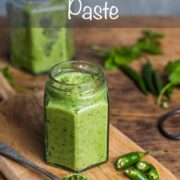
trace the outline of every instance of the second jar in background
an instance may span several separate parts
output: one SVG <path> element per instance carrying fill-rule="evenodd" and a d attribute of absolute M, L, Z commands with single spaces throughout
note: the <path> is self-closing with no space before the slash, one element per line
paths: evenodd
<path fill-rule="evenodd" d="M 61 1 L 57 0 L 21 0 L 8 0 L 7 6 L 9 21 L 11 29 L 11 57 L 13 65 L 17 67 L 22 68 L 35 74 L 46 72 L 55 64 L 62 61 L 69 60 L 73 57 L 74 53 L 73 41 L 72 37 L 72 33 L 69 28 L 65 28 L 67 21 L 67 7 L 68 3 L 64 0 Z"/>

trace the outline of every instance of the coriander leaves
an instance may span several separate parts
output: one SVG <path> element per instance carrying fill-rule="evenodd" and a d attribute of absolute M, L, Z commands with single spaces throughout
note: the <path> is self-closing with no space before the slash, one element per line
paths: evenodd
<path fill-rule="evenodd" d="M 157 32 L 153 32 L 146 30 L 147 31 L 143 31 L 143 36 L 134 44 L 130 46 L 123 46 L 110 49 L 102 47 L 97 46 L 93 46 L 93 48 L 97 53 L 99 56 L 103 58 L 104 62 L 104 67 L 109 70 L 116 69 L 120 66 L 123 65 L 127 65 L 131 63 L 134 60 L 140 59 L 143 55 L 144 53 L 146 54 L 159 55 L 163 53 L 160 45 L 160 41 L 159 40 L 164 37 L 164 34 Z"/>
<path fill-rule="evenodd" d="M 13 85 L 13 78 L 11 72 L 10 72 L 8 67 L 6 66 L 4 67 L 1 69 L 0 68 L 0 73 L 2 73 L 2 74 L 7 81 L 10 85 Z"/>
<path fill-rule="evenodd" d="M 151 31 L 147 30 L 144 30 L 146 31 L 143 31 L 144 36 L 143 37 L 139 39 L 138 43 L 141 48 L 141 51 L 146 53 L 149 54 L 158 55 L 163 53 L 161 48 L 160 46 L 160 42 L 158 41 L 164 37 L 164 34 L 160 32 L 157 32 L 155 33 Z"/>
<path fill-rule="evenodd" d="M 104 65 L 105 69 L 111 70 L 120 68 L 137 86 L 142 93 L 146 95 L 148 94 L 148 92 L 157 97 L 157 104 L 164 108 L 168 108 L 168 102 L 172 97 L 174 87 L 180 86 L 180 59 L 170 62 L 165 66 L 164 70 L 165 78 L 161 78 L 157 71 L 154 70 L 149 60 L 142 69 L 142 73 L 137 72 L 131 67 L 129 65 L 132 61 L 140 59 L 145 55 L 162 55 L 163 53 L 161 46 L 160 40 L 164 37 L 164 34 L 160 32 L 153 32 L 148 30 L 144 30 L 141 38 L 139 38 L 135 44 L 127 46 L 122 46 L 110 49 L 102 47 L 97 46 L 93 46 L 93 48 L 104 61 Z"/>
<path fill-rule="evenodd" d="M 138 50 L 135 49 L 137 48 L 132 46 L 130 47 L 124 46 L 116 48 L 110 49 L 105 48 L 94 45 L 93 48 L 97 52 L 99 56 L 103 58 L 104 62 L 104 67 L 109 70 L 117 69 L 118 67 L 118 66 L 126 64 L 126 65 L 131 63 L 134 59 L 136 59 L 140 58 L 140 54 Z"/>
<path fill-rule="evenodd" d="M 167 74 L 171 74 L 176 71 L 180 70 L 180 60 L 178 59 L 179 60 L 171 61 L 166 65 L 164 69 Z"/>
<path fill-rule="evenodd" d="M 164 95 L 167 95 L 170 100 L 172 94 L 173 88 L 180 85 L 180 60 L 178 59 L 179 60 L 171 61 L 165 66 L 164 70 L 167 75 L 168 82 L 161 91 L 157 101 L 158 105 L 161 105 L 161 102 Z"/>

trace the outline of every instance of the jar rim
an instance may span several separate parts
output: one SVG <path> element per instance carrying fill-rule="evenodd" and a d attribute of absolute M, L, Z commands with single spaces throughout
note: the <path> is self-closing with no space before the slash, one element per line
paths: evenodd
<path fill-rule="evenodd" d="M 55 65 L 50 69 L 49 74 L 50 79 L 57 83 L 62 84 L 60 85 L 71 86 L 76 86 L 80 85 L 82 86 L 87 85 L 93 83 L 95 82 L 93 81 L 97 81 L 104 77 L 104 75 L 102 69 L 98 64 L 92 63 L 88 61 L 82 60 L 76 60 L 72 61 L 66 61 L 59 63 Z M 82 64 L 90 66 L 95 69 L 96 68 L 97 70 L 96 79 L 93 79 L 87 82 L 79 83 L 71 84 L 58 81 L 53 75 L 53 73 L 54 71 L 60 69 L 58 70 L 63 69 L 63 65 L 73 64 L 77 64 L 76 63 Z M 79 70 L 80 69 L 84 70 L 83 69 L 82 65 L 80 68 L 79 66 Z"/>
<path fill-rule="evenodd" d="M 103 71 L 101 67 L 97 64 L 87 61 L 73 60 L 75 61 L 65 61 L 57 64 L 52 67 L 49 72 L 49 80 L 47 81 L 47 85 L 59 91 L 65 92 L 68 93 L 83 93 L 87 94 L 92 93 L 101 87 L 106 84 Z M 79 82 L 72 84 L 57 80 L 57 77 L 62 75 L 65 73 L 71 73 L 74 72 L 86 73 L 92 75 L 93 78 L 84 82 Z"/>

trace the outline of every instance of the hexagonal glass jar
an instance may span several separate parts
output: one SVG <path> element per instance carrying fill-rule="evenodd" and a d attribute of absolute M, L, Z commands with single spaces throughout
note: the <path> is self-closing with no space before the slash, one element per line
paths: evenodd
<path fill-rule="evenodd" d="M 109 114 L 108 91 L 106 82 L 101 68 L 97 65 L 83 61 L 75 61 L 73 62 L 66 62 L 56 65 L 50 70 L 49 79 L 47 82 L 45 92 L 45 113 L 46 135 L 46 160 L 48 164 L 65 167 L 76 172 L 80 172 L 86 169 L 104 162 L 108 161 L 109 123 L 108 118 Z"/>

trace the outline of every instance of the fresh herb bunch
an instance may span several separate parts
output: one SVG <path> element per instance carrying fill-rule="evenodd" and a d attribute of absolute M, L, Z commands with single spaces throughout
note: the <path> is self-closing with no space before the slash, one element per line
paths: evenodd
<path fill-rule="evenodd" d="M 148 30 L 144 30 L 146 31 L 143 31 L 144 36 L 138 40 L 138 44 L 141 49 L 141 51 L 146 53 L 151 54 L 158 55 L 163 53 L 161 48 L 159 40 L 163 38 L 164 36 L 165 35 L 161 32 L 153 32 Z"/>
<path fill-rule="evenodd" d="M 111 49 L 97 46 L 93 46 L 93 49 L 97 52 L 99 56 L 103 58 L 105 68 L 111 70 L 117 68 L 122 65 L 126 65 L 130 64 L 133 60 L 138 59 L 140 59 L 144 53 L 148 54 L 159 55 L 163 53 L 160 45 L 160 41 L 159 40 L 164 37 L 164 34 L 159 32 L 153 32 L 146 30 L 147 31 L 143 31 L 143 36 L 134 44 L 130 46 L 124 46 L 113 48 Z"/>
<path fill-rule="evenodd" d="M 165 66 L 164 70 L 166 74 L 168 82 L 166 84 L 161 91 L 158 97 L 158 102 L 157 100 L 158 105 L 161 105 L 162 99 L 165 94 L 169 99 L 171 99 L 172 93 L 173 92 L 173 88 L 179 86 L 180 84 L 180 59 L 177 59 L 179 60 L 171 61 Z M 166 105 L 166 102 L 165 103 Z"/>
<path fill-rule="evenodd" d="M 97 46 L 93 46 L 93 48 L 104 61 L 104 67 L 110 70 L 120 68 L 131 80 L 135 82 L 140 91 L 146 95 L 150 93 L 157 97 L 157 104 L 162 106 L 164 108 L 168 108 L 168 102 L 167 100 L 163 102 L 162 101 L 163 98 L 166 97 L 170 100 L 172 96 L 173 88 L 180 85 L 180 59 L 172 62 L 169 62 L 165 68 L 166 78 L 164 82 L 157 72 L 153 69 L 149 60 L 146 64 L 143 69 L 143 73 L 141 74 L 137 72 L 131 67 L 128 65 L 134 60 L 140 59 L 144 54 L 160 55 L 164 53 L 161 48 L 160 39 L 164 38 L 164 34 L 160 32 L 154 32 L 147 30 L 145 30 L 142 37 L 138 39 L 136 43 L 130 46 L 124 46 L 113 48 L 111 49 Z"/>

